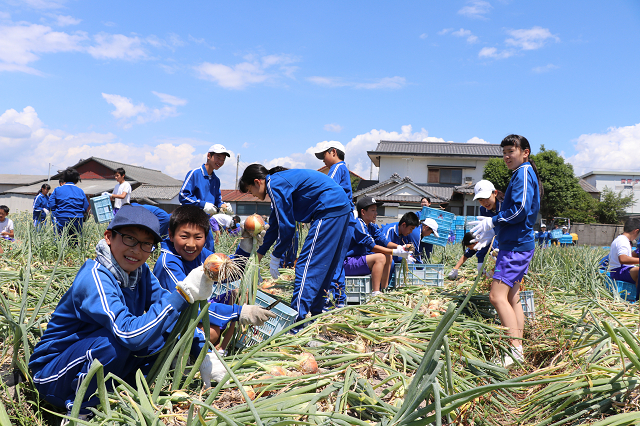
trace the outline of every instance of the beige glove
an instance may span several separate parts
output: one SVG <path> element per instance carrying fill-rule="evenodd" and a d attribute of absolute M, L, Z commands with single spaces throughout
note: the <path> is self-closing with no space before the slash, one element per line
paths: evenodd
<path fill-rule="evenodd" d="M 177 288 L 183 296 L 189 303 L 193 303 L 198 300 L 207 300 L 211 295 L 213 291 L 213 286 L 214 282 L 205 275 L 203 270 L 203 266 L 200 266 L 191 271 L 185 279 L 177 284 Z"/>
<path fill-rule="evenodd" d="M 246 325 L 261 326 L 270 318 L 275 318 L 276 314 L 260 306 L 254 305 L 243 305 L 240 316 L 239 321 L 241 325 Z"/>
<path fill-rule="evenodd" d="M 223 364 L 214 353 L 208 353 L 202 363 L 199 370 L 205 387 L 210 387 L 212 382 L 220 382 L 224 377 L 227 372 Z"/>

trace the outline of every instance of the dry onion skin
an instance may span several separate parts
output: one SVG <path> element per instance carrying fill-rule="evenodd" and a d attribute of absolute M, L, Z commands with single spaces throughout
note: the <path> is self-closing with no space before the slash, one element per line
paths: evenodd
<path fill-rule="evenodd" d="M 260 215 L 254 213 L 246 219 L 244 223 L 244 227 L 245 231 L 246 231 L 254 236 L 256 236 L 263 231 L 265 227 L 265 223 L 263 219 Z"/>
<path fill-rule="evenodd" d="M 230 257 L 225 254 L 219 253 L 213 253 L 207 257 L 203 265 L 204 271 L 208 278 L 214 281 L 234 281 L 240 278 L 242 274 L 242 270 Z"/>

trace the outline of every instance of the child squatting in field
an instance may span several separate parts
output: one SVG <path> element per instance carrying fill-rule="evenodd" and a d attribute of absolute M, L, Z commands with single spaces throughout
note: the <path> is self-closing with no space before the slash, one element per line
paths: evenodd
<path fill-rule="evenodd" d="M 90 259 L 83 264 L 69 289 L 60 300 L 40 341 L 35 347 L 29 363 L 35 386 L 42 397 L 53 405 L 66 408 L 70 414 L 76 393 L 95 358 L 104 366 L 104 376 L 111 372 L 131 383 L 138 368 L 147 374 L 156 357 L 146 357 L 162 348 L 181 312 L 194 302 L 208 299 L 212 292 L 213 282 L 206 277 L 201 268 L 196 268 L 170 291 L 163 288 L 145 263 L 160 241 L 158 218 L 142 207 L 126 205 L 122 208 L 108 226 L 103 239 L 96 246 L 96 260 Z M 205 383 L 209 383 L 216 366 L 220 363 L 216 354 L 208 353 L 201 365 L 200 372 Z M 99 401 L 97 396 L 89 397 L 98 389 L 95 376 L 89 384 L 80 414 L 85 417 L 90 413 L 86 408 L 96 406 Z M 199 352 L 206 343 L 201 331 L 196 330 L 192 354 Z"/>
<path fill-rule="evenodd" d="M 206 236 L 209 232 L 209 216 L 196 205 L 185 205 L 177 208 L 172 214 L 169 223 L 169 237 L 163 240 L 161 244 L 161 253 L 154 267 L 153 273 L 158 279 L 162 287 L 171 291 L 195 269 L 203 265 L 206 258 L 213 253 L 204 248 Z M 242 306 L 232 303 L 232 292 L 227 292 L 219 296 L 209 299 L 210 341 L 219 350 L 224 353 L 232 336 L 236 320 L 245 325 L 262 326 L 268 318 L 274 318 L 275 314 L 257 305 L 248 305 Z M 253 236 L 247 232 L 243 236 L 234 256 L 248 258 L 253 246 Z M 220 373 L 223 377 L 226 371 L 220 364 Z M 261 244 L 263 235 L 255 238 Z"/>
<path fill-rule="evenodd" d="M 500 251 L 497 257 L 490 294 L 490 300 L 498 313 L 502 325 L 508 328 L 512 347 L 512 357 L 506 356 L 504 362 L 505 366 L 512 364 L 514 359 L 520 362 L 524 360 L 522 341 L 524 325 L 524 315 L 519 299 L 519 289 L 535 250 L 534 226 L 540 206 L 540 199 L 542 195 L 542 186 L 534 163 L 530 158 L 531 150 L 529 142 L 524 136 L 510 135 L 502 140 L 503 158 L 507 166 L 513 173 L 505 193 L 505 197 L 499 212 L 495 216 L 479 218 L 472 230 L 477 242 L 475 249 L 478 250 L 490 244 L 495 235 L 500 247 Z"/>
<path fill-rule="evenodd" d="M 638 264 L 640 260 L 638 256 L 638 252 L 632 252 L 631 241 L 638 239 L 640 232 L 640 219 L 636 218 L 630 218 L 625 223 L 623 229 L 623 233 L 616 238 L 612 243 L 609 258 L 609 266 L 611 278 L 627 282 L 634 283 L 638 288 L 638 283 L 639 269 Z"/>

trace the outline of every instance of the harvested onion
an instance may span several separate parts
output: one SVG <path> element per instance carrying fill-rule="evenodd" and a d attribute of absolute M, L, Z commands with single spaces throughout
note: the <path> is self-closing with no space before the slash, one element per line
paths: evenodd
<path fill-rule="evenodd" d="M 318 366 L 316 361 L 314 357 L 311 353 L 305 353 L 302 353 L 298 359 L 297 366 L 300 371 L 304 374 L 314 374 L 318 373 Z"/>
<path fill-rule="evenodd" d="M 231 259 L 226 254 L 218 253 L 213 253 L 207 257 L 203 265 L 204 271 L 208 278 L 214 281 L 233 281 L 239 278 L 242 273 L 242 269 Z"/>
<path fill-rule="evenodd" d="M 256 236 L 262 232 L 265 227 L 265 223 L 261 216 L 257 214 L 253 214 L 247 218 L 244 223 L 244 227 L 245 231 L 246 231 L 254 236 Z"/>

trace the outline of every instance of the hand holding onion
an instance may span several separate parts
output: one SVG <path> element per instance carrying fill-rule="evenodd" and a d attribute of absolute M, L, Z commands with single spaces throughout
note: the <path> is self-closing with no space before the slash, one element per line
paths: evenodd
<path fill-rule="evenodd" d="M 242 239 L 240 243 L 240 248 L 247 253 L 251 253 L 254 246 L 254 238 L 255 240 L 255 246 L 258 247 L 262 245 L 264 236 L 269 225 L 265 223 L 261 216 L 254 213 L 241 223 L 242 231 Z"/>

